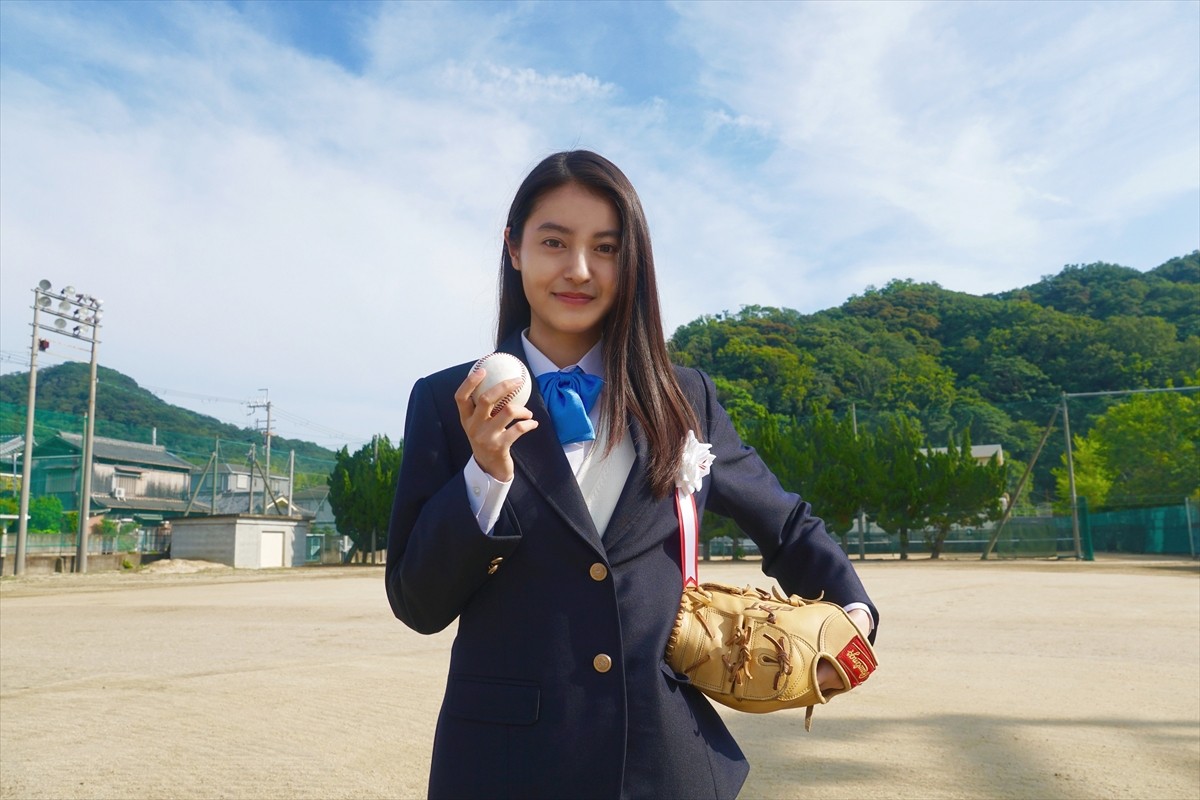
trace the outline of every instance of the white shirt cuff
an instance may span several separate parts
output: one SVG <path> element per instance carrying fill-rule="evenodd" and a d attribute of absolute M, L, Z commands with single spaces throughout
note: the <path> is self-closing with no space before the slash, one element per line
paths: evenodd
<path fill-rule="evenodd" d="M 856 602 L 845 605 L 844 609 L 847 613 L 856 609 L 866 612 L 869 621 L 868 636 L 874 628 L 874 619 L 869 607 L 863 603 Z"/>
<path fill-rule="evenodd" d="M 463 471 L 470 507 L 483 533 L 490 535 L 499 519 L 505 499 L 513 481 L 501 482 L 488 475 L 472 457 L 467 463 Z"/>

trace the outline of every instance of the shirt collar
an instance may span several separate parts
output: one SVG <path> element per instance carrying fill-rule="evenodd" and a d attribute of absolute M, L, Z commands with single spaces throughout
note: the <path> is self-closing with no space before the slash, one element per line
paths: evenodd
<path fill-rule="evenodd" d="M 522 340 L 527 360 L 533 375 L 537 376 L 550 372 L 561 371 L 556 365 L 530 342 L 527 336 L 528 328 L 522 334 Z M 588 374 L 604 378 L 604 366 L 602 345 L 604 340 L 600 340 L 575 365 L 568 365 L 562 369 L 569 369 L 573 366 L 578 366 Z"/>

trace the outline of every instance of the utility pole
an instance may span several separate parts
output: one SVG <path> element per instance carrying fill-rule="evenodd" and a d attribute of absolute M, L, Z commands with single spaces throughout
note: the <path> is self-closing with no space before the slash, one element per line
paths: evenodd
<path fill-rule="evenodd" d="M 263 511 L 266 512 L 267 493 L 271 472 L 271 441 L 273 433 L 271 427 L 271 409 L 272 405 L 269 399 L 269 389 L 263 388 L 259 390 L 264 393 L 262 401 L 252 401 L 248 404 L 250 409 L 254 410 L 260 408 L 266 408 L 266 427 L 264 432 L 265 440 L 265 473 L 263 495 Z M 252 492 L 253 474 L 251 474 L 251 494 Z"/>
<path fill-rule="evenodd" d="M 256 463 L 256 444 L 252 444 L 248 454 L 249 466 L 248 505 L 248 513 L 253 515 L 254 507 L 254 493 L 253 489 L 254 471 Z M 264 498 L 264 514 L 265 512 L 265 496 Z"/>
<path fill-rule="evenodd" d="M 293 495 L 295 468 L 295 452 L 293 448 L 289 453 L 289 469 L 288 492 L 287 498 L 288 512 L 289 517 L 293 516 Z"/>
<path fill-rule="evenodd" d="M 76 562 L 76 573 L 87 573 L 89 526 L 93 464 L 95 411 L 97 379 L 97 342 L 95 331 L 100 325 L 97 321 L 91 337 L 91 348 L 88 409 L 83 446 L 83 474 Z"/>
<path fill-rule="evenodd" d="M 211 494 L 210 511 L 210 515 L 217 515 L 217 483 L 219 476 L 219 467 L 220 461 L 219 446 L 220 438 L 215 436 L 213 455 L 213 469 L 210 490 Z"/>
<path fill-rule="evenodd" d="M 372 530 L 371 548 L 372 547 L 370 559 L 372 564 L 376 564 L 377 544 L 377 531 L 373 525 Z M 372 436 L 373 451 L 372 462 L 372 468 L 378 462 L 378 434 Z"/>

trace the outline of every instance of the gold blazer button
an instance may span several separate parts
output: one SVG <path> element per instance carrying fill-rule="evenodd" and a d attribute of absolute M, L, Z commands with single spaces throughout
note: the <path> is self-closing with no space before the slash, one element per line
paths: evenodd
<path fill-rule="evenodd" d="M 594 657 L 593 662 L 593 666 L 596 671 L 602 673 L 608 672 L 612 666 L 612 660 L 610 656 L 602 653 Z"/>
<path fill-rule="evenodd" d="M 589 569 L 589 576 L 596 582 L 602 581 L 608 576 L 608 571 L 606 567 L 603 563 L 598 562 L 591 565 Z"/>

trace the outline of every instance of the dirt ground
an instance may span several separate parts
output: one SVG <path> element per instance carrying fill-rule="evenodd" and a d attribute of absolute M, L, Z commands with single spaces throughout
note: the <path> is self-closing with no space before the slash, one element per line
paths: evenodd
<path fill-rule="evenodd" d="M 161 568 L 154 573 L 33 576 L 0 580 L 0 798 L 416 798 L 424 795 L 431 739 L 454 632 L 425 637 L 393 620 L 384 598 L 381 567 L 342 567 L 254 572 L 219 568 L 185 573 Z M 817 710 L 812 733 L 804 733 L 802 711 L 761 716 L 722 712 L 753 766 L 742 798 L 1200 798 L 1200 569 L 1195 561 L 918 562 L 868 561 L 858 568 L 884 615 L 878 645 L 880 669 L 863 687 Z M 756 564 L 702 564 L 701 579 L 764 585 Z"/>

